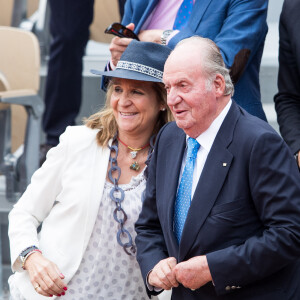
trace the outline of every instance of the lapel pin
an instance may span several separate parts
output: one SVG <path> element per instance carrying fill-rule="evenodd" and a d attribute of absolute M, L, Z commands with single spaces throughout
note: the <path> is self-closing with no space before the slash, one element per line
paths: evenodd
<path fill-rule="evenodd" d="M 226 167 L 227 165 L 227 163 L 223 163 L 223 167 Z"/>

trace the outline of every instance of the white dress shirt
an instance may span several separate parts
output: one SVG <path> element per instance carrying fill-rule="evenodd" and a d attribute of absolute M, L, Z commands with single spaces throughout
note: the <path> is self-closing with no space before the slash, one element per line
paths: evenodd
<path fill-rule="evenodd" d="M 191 199 L 192 199 L 203 169 L 208 155 L 213 144 L 215 138 L 232 104 L 232 100 L 231 99 L 216 119 L 212 123 L 208 129 L 197 137 L 196 139 L 200 146 L 197 155 L 193 176 L 193 180 L 192 189 Z M 178 184 L 178 188 L 181 179 L 184 168 L 186 163 L 187 147 L 186 147 L 182 163 L 180 176 Z M 186 139 L 190 138 L 187 134 Z"/>

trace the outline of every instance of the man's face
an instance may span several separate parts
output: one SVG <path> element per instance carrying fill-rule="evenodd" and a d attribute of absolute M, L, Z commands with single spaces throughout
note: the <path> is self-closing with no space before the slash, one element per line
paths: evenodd
<path fill-rule="evenodd" d="M 172 112 L 178 127 L 182 128 L 185 132 L 185 133 L 194 138 L 198 136 L 208 128 L 218 114 L 218 109 L 216 96 L 215 92 L 214 83 L 208 84 L 207 76 L 202 71 L 202 69 L 200 61 L 196 61 L 192 49 L 187 50 L 183 47 L 179 47 L 169 57 L 165 65 L 163 78 L 168 95 L 167 102 Z"/>

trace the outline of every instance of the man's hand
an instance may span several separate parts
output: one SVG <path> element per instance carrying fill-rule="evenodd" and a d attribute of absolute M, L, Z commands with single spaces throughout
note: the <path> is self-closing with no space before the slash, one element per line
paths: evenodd
<path fill-rule="evenodd" d="M 148 283 L 153 286 L 156 287 L 166 290 L 170 290 L 172 287 L 176 287 L 179 285 L 177 281 L 174 273 L 173 270 L 177 263 L 176 259 L 173 257 L 171 257 L 160 261 L 153 269 L 150 273 L 148 277 Z"/>
<path fill-rule="evenodd" d="M 208 265 L 206 256 L 197 256 L 185 261 L 180 263 L 176 265 L 173 269 L 177 281 L 187 288 L 192 289 L 197 289 L 201 287 L 208 282 L 212 280 L 211 274 Z"/>
<path fill-rule="evenodd" d="M 132 40 L 131 38 L 121 38 L 116 36 L 116 37 L 113 38 L 110 44 L 109 49 L 111 53 L 111 60 L 114 66 L 116 66 L 121 56 L 129 44 Z M 134 30 L 135 25 L 132 23 L 126 26 L 126 27 L 132 30 Z"/>
<path fill-rule="evenodd" d="M 161 44 L 161 38 L 163 31 L 164 30 L 158 29 L 153 29 L 149 30 L 144 30 L 139 32 L 138 36 L 140 40 L 141 41 L 148 42 L 152 42 L 156 43 Z"/>

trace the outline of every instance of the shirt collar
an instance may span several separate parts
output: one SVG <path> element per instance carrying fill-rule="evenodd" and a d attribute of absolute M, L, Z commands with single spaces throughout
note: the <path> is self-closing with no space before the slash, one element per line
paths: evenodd
<path fill-rule="evenodd" d="M 209 128 L 197 137 L 196 139 L 201 146 L 203 148 L 208 152 L 209 152 L 211 148 L 215 138 L 232 104 L 231 98 L 225 107 L 222 111 L 212 123 Z M 186 139 L 189 137 L 187 134 Z"/>

